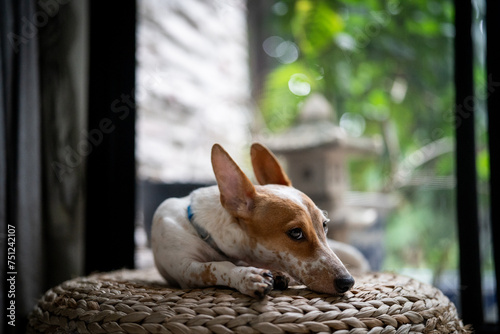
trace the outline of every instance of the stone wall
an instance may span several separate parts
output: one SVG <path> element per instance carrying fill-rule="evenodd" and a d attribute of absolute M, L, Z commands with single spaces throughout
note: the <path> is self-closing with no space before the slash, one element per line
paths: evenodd
<path fill-rule="evenodd" d="M 140 178 L 166 182 L 208 182 L 214 180 L 210 160 L 210 148 L 214 142 L 221 143 L 239 162 L 244 159 L 242 154 L 248 155 L 247 146 L 250 140 L 249 125 L 252 118 L 250 110 L 250 84 L 249 80 L 245 0 L 216 0 L 212 1 L 192 0 L 143 0 L 138 2 L 139 7 L 138 24 L 138 84 L 137 99 L 138 103 L 137 146 L 138 172 Z"/>

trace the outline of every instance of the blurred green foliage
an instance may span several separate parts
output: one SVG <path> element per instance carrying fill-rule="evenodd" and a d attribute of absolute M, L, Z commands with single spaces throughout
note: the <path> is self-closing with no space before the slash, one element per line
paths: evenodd
<path fill-rule="evenodd" d="M 269 19 L 271 28 L 269 36 L 278 36 L 286 43 L 294 43 L 299 52 L 295 58 L 272 54 L 274 67 L 265 80 L 260 108 L 269 131 L 280 132 L 293 125 L 299 109 L 307 94 L 294 94 L 289 83 L 293 75 L 299 73 L 309 86 L 311 92 L 319 92 L 329 100 L 340 118 L 346 111 L 363 117 L 366 125 L 363 136 L 381 136 L 385 144 L 384 154 L 377 159 L 350 161 L 351 186 L 354 190 L 397 192 L 403 200 L 386 222 L 386 244 L 387 250 L 386 269 L 396 270 L 403 267 L 432 268 L 436 275 L 446 269 L 456 268 L 457 262 L 453 176 L 454 167 L 452 149 L 454 122 L 453 54 L 454 10 L 452 1 L 344 0 L 331 1 L 313 0 L 275 0 Z M 488 178 L 487 155 L 480 155 L 478 161 L 480 178 Z M 439 150 L 437 155 L 429 149 Z M 400 175 L 409 176 L 401 180 Z"/>
<path fill-rule="evenodd" d="M 383 121 L 393 123 L 399 138 L 403 155 L 434 140 L 452 135 L 452 104 L 453 100 L 452 67 L 453 5 L 448 1 L 441 2 L 419 1 L 406 2 L 392 1 L 359 1 L 283 0 L 275 2 L 286 7 L 286 12 L 271 16 L 273 34 L 295 43 L 299 49 L 299 58 L 291 64 L 282 64 L 278 58 L 265 84 L 264 95 L 260 106 L 269 129 L 273 131 L 279 131 L 290 126 L 304 97 L 293 98 L 287 84 L 290 78 L 290 70 L 307 75 L 312 81 L 312 91 L 320 91 L 332 103 L 339 114 L 346 112 L 357 113 L 367 119 L 366 135 L 380 134 Z M 286 106 L 280 110 L 275 106 Z"/>

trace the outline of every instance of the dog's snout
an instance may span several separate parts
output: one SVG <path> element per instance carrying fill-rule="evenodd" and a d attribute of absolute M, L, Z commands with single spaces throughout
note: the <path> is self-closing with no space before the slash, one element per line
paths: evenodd
<path fill-rule="evenodd" d="M 347 291 L 353 286 L 355 282 L 352 276 L 348 276 L 346 277 L 336 278 L 334 282 L 336 289 L 339 293 L 343 293 Z"/>

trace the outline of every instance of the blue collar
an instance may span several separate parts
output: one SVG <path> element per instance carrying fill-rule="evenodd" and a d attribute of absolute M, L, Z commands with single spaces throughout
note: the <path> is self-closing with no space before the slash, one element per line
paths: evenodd
<path fill-rule="evenodd" d="M 192 211 L 191 205 L 190 204 L 187 208 L 187 212 L 188 218 L 192 223 L 192 219 L 194 215 Z"/>
<path fill-rule="evenodd" d="M 227 257 L 219 248 L 211 236 L 205 229 L 194 222 L 194 214 L 191 206 L 190 204 L 187 208 L 187 216 L 190 222 L 197 232 L 200 238 L 208 244 L 215 250 L 220 254 L 226 257 Z"/>

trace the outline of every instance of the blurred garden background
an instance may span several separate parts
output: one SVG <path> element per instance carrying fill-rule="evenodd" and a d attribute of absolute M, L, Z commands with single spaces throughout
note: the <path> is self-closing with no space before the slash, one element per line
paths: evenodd
<path fill-rule="evenodd" d="M 382 155 L 375 159 L 351 160 L 350 165 L 350 182 L 352 190 L 365 191 L 396 192 L 399 197 L 398 205 L 387 218 L 385 239 L 386 255 L 384 269 L 425 268 L 430 270 L 434 279 L 447 270 L 455 270 L 457 263 L 457 248 L 454 213 L 453 136 L 453 105 L 454 99 L 452 66 L 453 30 L 453 2 L 415 1 L 411 2 L 389 1 L 277 1 L 272 5 L 269 20 L 269 36 L 262 45 L 267 54 L 273 58 L 272 70 L 265 78 L 259 105 L 268 131 L 280 132 L 293 124 L 301 104 L 309 94 L 320 91 L 334 107 L 339 125 L 352 137 L 367 136 L 380 136 L 384 142 Z"/>
<path fill-rule="evenodd" d="M 351 189 L 357 191 L 376 191 L 397 194 L 399 202 L 387 217 L 384 226 L 385 258 L 381 269 L 406 273 L 439 286 L 452 296 L 458 293 L 457 273 L 458 257 L 455 211 L 455 186 L 453 153 L 454 115 L 453 63 L 454 11 L 451 1 L 330 1 L 282 1 L 272 3 L 267 23 L 270 35 L 263 43 L 264 50 L 271 59 L 272 71 L 265 77 L 260 98 L 260 108 L 268 130 L 274 132 L 282 131 L 294 123 L 300 106 L 311 93 L 318 92 L 325 96 L 336 112 L 336 121 L 351 137 L 368 136 L 380 136 L 384 144 L 383 154 L 377 159 L 351 160 L 349 168 Z M 490 273 L 485 276 L 492 280 L 491 246 L 486 228 L 488 217 L 488 161 L 484 99 L 478 99 L 477 143 L 479 191 L 481 195 L 480 211 L 483 228 L 483 271 Z M 482 1 L 475 1 L 477 27 L 473 32 L 480 51 L 484 45 Z M 476 55 L 475 77 L 484 80 L 484 56 L 479 51 Z M 477 97 L 486 96 L 485 87 L 476 87 Z M 492 282 L 485 282 L 486 294 L 493 294 Z"/>

